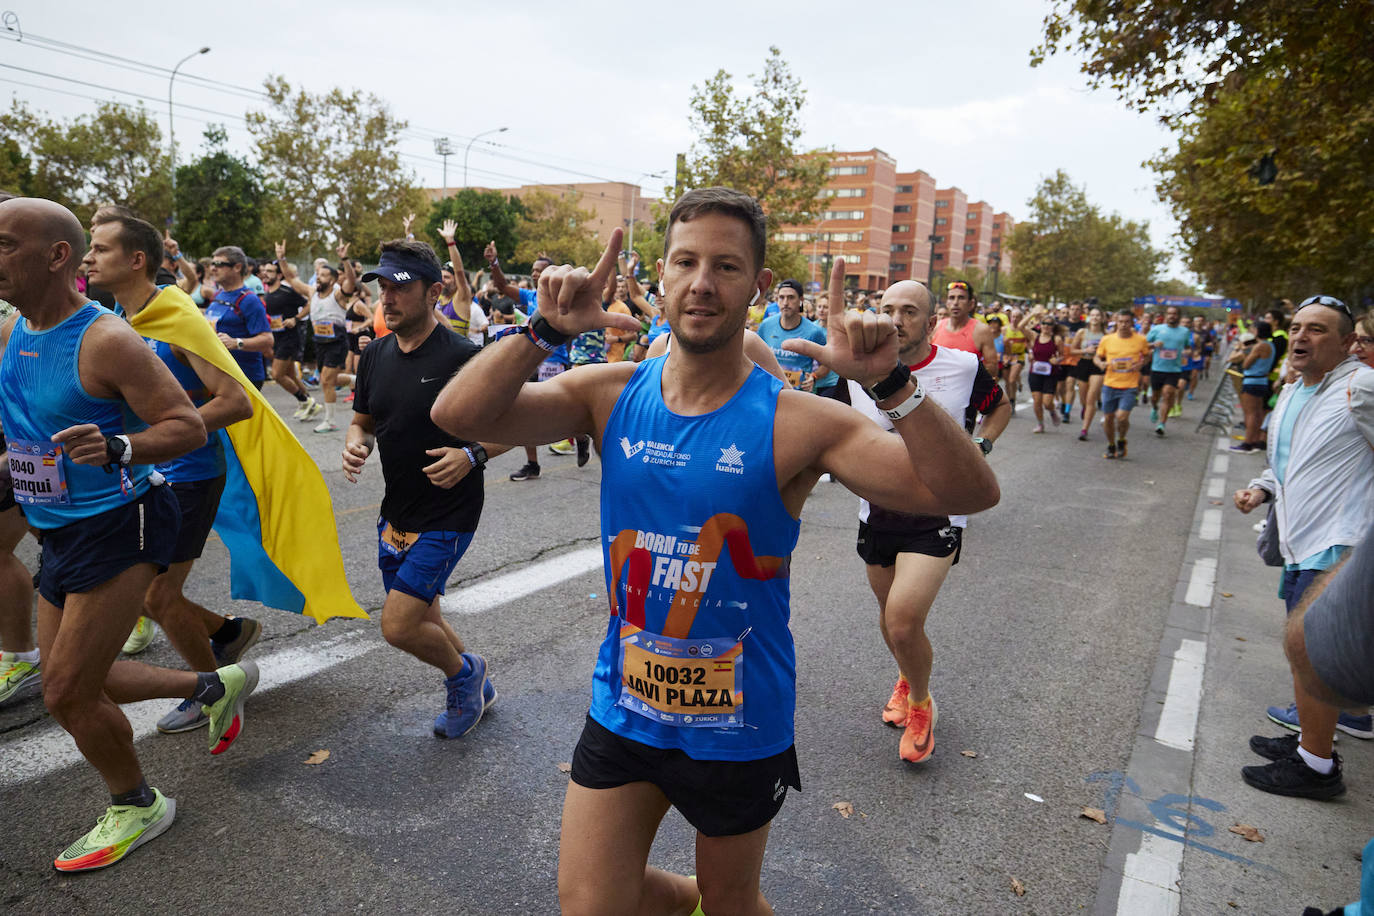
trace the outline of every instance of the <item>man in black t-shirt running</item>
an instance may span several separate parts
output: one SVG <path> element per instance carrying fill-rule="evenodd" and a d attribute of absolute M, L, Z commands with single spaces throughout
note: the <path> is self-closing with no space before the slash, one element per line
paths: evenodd
<path fill-rule="evenodd" d="M 297 367 L 304 351 L 300 323 L 308 312 L 308 301 L 314 290 L 298 278 L 295 267 L 286 259 L 286 247 L 284 241 L 275 244 L 276 260 L 262 265 L 261 270 L 265 293 L 263 299 L 273 334 L 273 352 L 270 370 L 272 379 L 285 391 L 296 399 L 299 406 L 292 416 L 299 421 L 310 420 L 324 408 L 308 394 Z"/>
<path fill-rule="evenodd" d="M 483 507 L 483 468 L 488 457 L 507 448 L 460 440 L 440 430 L 430 419 L 431 406 L 446 383 L 479 348 L 465 337 L 441 328 L 434 309 L 442 288 L 440 263 L 432 248 L 424 242 L 398 240 L 382 245 L 380 266 L 361 279 L 378 281 L 381 292 L 379 305 L 390 334 L 369 344 L 362 352 L 357 375 L 353 416 L 342 457 L 345 477 L 355 482 L 374 446 L 380 448 L 385 488 L 378 522 L 379 546 L 378 560 L 387 594 L 380 623 L 387 642 L 444 671 L 448 704 L 435 720 L 434 733 L 441 738 L 458 738 L 470 731 L 496 697 L 483 656 L 470 652 L 440 612 L 440 598 L 451 573 L 472 540 Z"/>

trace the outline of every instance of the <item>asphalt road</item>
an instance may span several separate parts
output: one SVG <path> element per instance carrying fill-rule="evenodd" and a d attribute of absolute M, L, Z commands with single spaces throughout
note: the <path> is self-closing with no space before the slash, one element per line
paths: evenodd
<path fill-rule="evenodd" d="M 228 600 L 227 554 L 213 538 L 187 592 L 216 611 L 260 617 L 266 637 L 253 651 L 267 678 L 275 658 L 313 672 L 250 699 L 243 736 L 225 756 L 209 757 L 204 732 L 143 738 L 136 744 L 149 781 L 179 801 L 176 826 L 111 870 L 73 877 L 54 872 L 51 858 L 92 824 L 106 803 L 102 782 L 84 762 L 62 767 L 64 740 L 35 695 L 0 708 L 0 911 L 34 913 L 398 912 L 555 913 L 557 841 L 565 772 L 588 705 L 590 675 L 606 612 L 602 570 L 553 577 L 548 561 L 597 544 L 599 466 L 545 454 L 541 480 L 514 484 L 506 476 L 524 461 L 519 450 L 492 461 L 482 526 L 450 585 L 450 618 L 471 648 L 485 655 L 502 698 L 467 739 L 445 743 L 429 733 L 444 696 L 438 673 L 383 643 L 375 621 L 333 621 L 320 628 L 295 616 Z M 1064 426 L 1036 436 L 1024 406 L 991 458 L 1002 484 L 1002 504 L 972 520 L 961 558 L 930 615 L 940 716 L 933 759 L 916 768 L 897 759 L 897 735 L 878 718 L 896 675 L 877 628 L 876 607 L 854 549 L 856 499 L 838 484 L 821 483 L 807 505 L 792 568 L 793 627 L 799 650 L 797 738 L 804 791 L 790 795 L 774 825 L 763 875 L 763 889 L 779 913 L 1078 913 L 1093 909 L 1113 828 L 1079 817 L 1081 806 L 1101 806 L 1103 778 L 1128 768 L 1215 436 L 1191 433 L 1200 404 L 1162 441 L 1150 436 L 1138 409 L 1129 461 L 1102 461 L 1100 428 L 1086 445 Z M 374 525 L 382 477 L 374 466 L 353 486 L 337 470 L 343 434 L 317 435 L 295 426 L 330 483 L 350 585 L 369 612 L 382 604 Z M 670 812 L 650 859 L 656 866 L 691 873 L 693 832 Z M 1249 865 L 1205 859 L 1206 901 L 1233 901 Z M 1349 862 L 1311 880 L 1329 908 L 1354 896 Z M 179 667 L 164 637 L 143 658 Z M 1368 777 L 1344 804 L 1368 809 Z M 138 713 L 146 723 L 175 704 L 156 700 Z M 465 612 L 465 590 L 499 584 Z M 1315 802 L 1290 807 L 1319 826 Z M 1249 855 L 1239 836 L 1210 841 Z M 1235 772 L 1227 759 L 1214 764 L 1216 780 Z M 303 762 L 322 748 L 331 754 L 320 766 Z M 1270 697 L 1282 699 L 1282 670 Z"/>

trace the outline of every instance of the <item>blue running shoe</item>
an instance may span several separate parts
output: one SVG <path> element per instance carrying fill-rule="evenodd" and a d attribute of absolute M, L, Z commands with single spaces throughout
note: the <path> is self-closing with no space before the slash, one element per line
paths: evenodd
<path fill-rule="evenodd" d="M 1342 711 L 1339 715 L 1337 729 L 1354 737 L 1366 740 L 1374 739 L 1374 718 L 1369 714 L 1357 716 Z"/>
<path fill-rule="evenodd" d="M 445 679 L 447 694 L 446 709 L 435 719 L 434 734 L 441 738 L 458 738 L 464 736 L 476 726 L 485 709 L 486 662 L 481 656 L 474 653 L 463 653 L 463 657 L 468 663 L 469 671 Z"/>
<path fill-rule="evenodd" d="M 1266 714 L 1269 719 L 1276 724 L 1296 732 L 1301 731 L 1295 702 L 1290 704 L 1286 707 L 1272 706 L 1267 708 Z"/>
<path fill-rule="evenodd" d="M 483 687 L 483 696 L 484 706 L 488 708 L 494 704 L 498 698 L 498 693 L 494 685 L 489 677 L 484 680 Z"/>

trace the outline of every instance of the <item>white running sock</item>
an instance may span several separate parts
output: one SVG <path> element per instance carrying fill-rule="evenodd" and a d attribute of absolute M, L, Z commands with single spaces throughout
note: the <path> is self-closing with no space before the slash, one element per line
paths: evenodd
<path fill-rule="evenodd" d="M 1298 746 L 1298 753 L 1303 762 L 1311 769 L 1322 775 L 1329 775 L 1334 768 L 1334 760 L 1329 758 L 1321 758 L 1309 752 L 1300 746 Z"/>
<path fill-rule="evenodd" d="M 328 423 L 334 423 L 335 402 L 325 402 L 324 406 L 325 408 L 325 421 Z"/>
<path fill-rule="evenodd" d="M 31 664 L 38 664 L 40 660 L 40 651 L 36 648 L 27 652 L 20 652 L 12 653 L 21 661 Z"/>

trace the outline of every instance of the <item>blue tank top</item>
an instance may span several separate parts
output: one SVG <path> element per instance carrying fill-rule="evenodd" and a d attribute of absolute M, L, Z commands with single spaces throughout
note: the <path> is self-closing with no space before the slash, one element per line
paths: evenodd
<path fill-rule="evenodd" d="M 97 319 L 114 313 L 92 301 L 56 326 L 40 332 L 30 331 L 23 316 L 16 321 L 0 364 L 0 412 L 10 453 L 15 497 L 30 524 L 39 529 L 54 529 L 114 509 L 142 496 L 149 486 L 150 465 L 133 465 L 114 473 L 102 467 L 74 464 L 61 448 L 51 443 L 51 435 L 77 424 L 95 423 L 106 437 L 146 428 L 120 400 L 91 397 L 81 384 L 77 367 L 84 334 Z"/>
<path fill-rule="evenodd" d="M 190 482 L 215 479 L 226 473 L 226 463 L 219 431 L 208 434 L 206 445 L 166 463 L 158 464 L 155 469 L 173 483 Z M 150 346 L 186 391 L 195 406 L 199 408 L 210 400 L 210 393 L 192 367 L 181 362 L 174 354 L 172 344 L 145 338 Z"/>
<path fill-rule="evenodd" d="M 601 518 L 610 618 L 594 672 L 591 717 L 616 734 L 654 747 L 681 750 L 696 760 L 754 760 L 782 752 L 793 744 L 795 697 L 795 649 L 789 627 L 790 559 L 801 526 L 782 503 L 774 464 L 773 431 L 781 382 L 756 366 L 729 402 L 707 415 L 682 417 L 667 410 L 660 389 L 665 356 L 638 365 L 610 414 L 603 436 Z"/>
<path fill-rule="evenodd" d="M 1244 370 L 1244 380 L 1252 380 L 1256 382 L 1263 382 L 1267 380 L 1270 373 L 1273 368 L 1276 356 L 1276 349 L 1272 341 L 1268 341 L 1270 348 L 1270 352 L 1268 356 L 1258 359 L 1249 367 Z"/>

